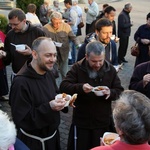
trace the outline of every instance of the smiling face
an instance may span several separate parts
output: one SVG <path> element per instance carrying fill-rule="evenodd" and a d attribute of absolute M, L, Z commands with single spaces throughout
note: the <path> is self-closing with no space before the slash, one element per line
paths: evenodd
<path fill-rule="evenodd" d="M 37 51 L 34 50 L 33 53 L 33 57 L 36 63 L 36 70 L 39 74 L 43 74 L 47 71 L 52 70 L 55 62 L 56 62 L 57 53 L 56 48 L 52 41 L 45 40 L 43 41 L 42 41 Z"/>
<path fill-rule="evenodd" d="M 100 42 L 102 42 L 104 44 L 108 44 L 110 41 L 110 37 L 112 36 L 112 32 L 113 28 L 112 26 L 104 26 L 106 27 L 102 27 L 102 29 L 100 31 L 96 30 L 96 33 Z"/>

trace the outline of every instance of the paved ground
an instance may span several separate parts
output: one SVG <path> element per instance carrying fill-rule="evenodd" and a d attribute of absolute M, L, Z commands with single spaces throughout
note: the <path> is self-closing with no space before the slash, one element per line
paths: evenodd
<path fill-rule="evenodd" d="M 131 14 L 131 19 L 134 23 L 134 25 L 132 28 L 132 32 L 130 38 L 129 44 L 128 51 L 126 58 L 128 61 L 128 63 L 123 66 L 123 70 L 121 70 L 118 74 L 121 80 L 122 84 L 125 89 L 128 89 L 128 87 L 131 75 L 132 75 L 135 58 L 130 55 L 130 48 L 134 43 L 133 36 L 138 26 L 146 22 L 146 15 L 149 11 L 150 1 L 148 0 L 130 0 L 130 1 L 133 5 L 133 10 Z M 69 129 L 71 123 L 72 109 L 73 108 L 69 108 L 69 113 L 65 114 L 61 113 L 61 123 L 59 129 L 60 129 L 61 143 L 62 150 L 66 150 L 67 141 L 68 137 Z M 101 10 L 102 4 L 103 3 L 108 3 L 117 9 L 117 16 L 122 9 L 125 3 L 129 1 L 125 0 L 121 1 L 109 0 L 101 0 L 99 7 Z M 0 104 L 2 104 L 3 105 L 2 110 L 6 111 L 11 117 L 10 108 L 7 102 L 0 102 Z M 10 84 L 10 76 L 11 68 L 9 65 L 7 68 L 8 74 L 8 78 Z M 84 36 L 84 29 L 82 29 L 83 31 L 83 37 L 80 37 L 81 41 L 83 40 Z M 0 10 L 0 13 L 8 14 L 8 12 L 3 12 L 5 11 Z M 84 8 L 85 4 L 80 4 L 81 7 Z M 59 78 L 58 83 L 60 83 L 61 82 Z M 84 20 L 85 18 L 85 13 L 84 15 Z M 98 0 L 96 1 L 100 2 Z"/>

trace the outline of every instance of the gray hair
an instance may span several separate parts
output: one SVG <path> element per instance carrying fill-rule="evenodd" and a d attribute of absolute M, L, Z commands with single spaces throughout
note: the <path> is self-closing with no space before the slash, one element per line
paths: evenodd
<path fill-rule="evenodd" d="M 33 41 L 31 49 L 37 51 L 39 51 L 39 47 L 42 41 L 46 40 L 51 41 L 53 40 L 51 38 L 43 37 L 39 37 Z"/>
<path fill-rule="evenodd" d="M 133 6 L 132 5 L 131 3 L 127 3 L 124 5 L 124 9 L 128 10 L 129 9 Z"/>
<path fill-rule="evenodd" d="M 117 99 L 113 112 L 113 116 L 116 129 L 119 129 L 123 134 L 122 136 L 125 142 L 131 144 L 141 144 L 147 142 L 150 138 L 150 99 L 148 98 L 144 95 L 143 94 L 133 90 L 127 90 L 123 92 L 119 99 L 118 101 Z"/>
<path fill-rule="evenodd" d="M 93 52 L 95 55 L 102 55 L 100 54 L 105 53 L 105 49 L 103 45 L 98 41 L 92 41 L 94 42 L 89 42 L 86 46 L 86 52 L 87 56 L 91 55 L 89 54 Z"/>
<path fill-rule="evenodd" d="M 0 110 L 0 149 L 3 150 L 8 150 L 10 146 L 14 144 L 16 140 L 16 130 L 15 125 L 13 121 L 10 121 L 10 119 L 8 115 L 4 112 Z"/>
<path fill-rule="evenodd" d="M 50 19 L 57 18 L 58 19 L 62 19 L 62 14 L 59 12 L 55 11 L 50 15 Z"/>

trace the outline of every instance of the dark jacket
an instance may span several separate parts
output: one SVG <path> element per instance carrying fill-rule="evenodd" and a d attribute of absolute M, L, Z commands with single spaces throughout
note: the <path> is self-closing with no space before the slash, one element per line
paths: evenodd
<path fill-rule="evenodd" d="M 97 78 L 93 79 L 89 78 L 87 68 L 87 62 L 85 58 L 80 61 L 74 64 L 70 71 L 67 74 L 67 75 L 60 85 L 60 91 L 63 92 L 67 93 L 72 95 L 72 94 L 76 93 L 78 94 L 77 98 L 75 102 L 75 106 L 76 106 L 73 110 L 73 124 L 77 125 L 78 127 L 90 129 L 94 129 L 104 127 L 108 127 L 110 122 L 111 108 L 111 101 L 117 99 L 123 89 L 121 85 L 120 79 L 118 78 L 117 73 L 114 67 L 109 63 L 105 61 L 103 67 L 99 70 L 98 74 L 99 74 Z M 111 92 L 110 96 L 108 100 L 104 99 L 107 98 L 104 96 L 100 97 L 95 95 L 93 92 L 87 93 L 86 94 L 83 90 L 83 84 L 86 84 L 84 83 L 89 83 L 92 87 L 99 86 L 105 86 L 109 87 Z"/>
<path fill-rule="evenodd" d="M 39 19 L 42 24 L 43 25 L 47 24 L 49 21 L 48 15 L 49 11 L 48 13 L 49 10 L 45 8 L 44 4 L 40 6 L 39 13 Z"/>
<path fill-rule="evenodd" d="M 140 64 L 137 66 L 136 67 L 134 70 L 133 74 L 130 81 L 129 89 L 138 91 L 144 94 L 149 98 L 150 98 L 150 81 L 144 88 L 143 85 L 143 79 L 144 75 L 148 74 L 149 72 L 150 74 L 150 61 Z"/>
<path fill-rule="evenodd" d="M 28 23 L 27 24 L 29 25 L 28 29 L 24 32 L 19 32 L 17 33 L 12 30 L 10 30 L 6 36 L 5 42 L 4 45 L 4 51 L 8 52 L 7 53 L 6 57 L 3 58 L 3 61 L 5 65 L 10 65 L 8 64 L 12 63 L 12 68 L 14 73 L 17 73 L 28 59 L 32 56 L 30 55 L 23 55 L 17 52 L 15 46 L 13 46 L 9 43 L 18 44 L 25 44 L 29 46 L 31 49 L 32 42 L 37 38 L 41 36 L 45 36 L 44 32 L 39 28 L 32 25 Z"/>
<path fill-rule="evenodd" d="M 91 33 L 87 35 L 84 42 L 81 46 L 78 51 L 77 61 L 78 61 L 85 57 L 85 53 L 86 45 L 90 42 L 98 40 L 97 39 L 96 34 L 95 33 Z M 110 46 L 111 50 L 112 57 L 111 60 L 106 58 L 106 60 L 112 64 L 113 65 L 118 65 L 118 61 L 117 52 L 116 43 L 112 40 L 111 40 L 108 46 Z M 107 54 L 108 50 L 107 52 L 106 50 L 106 56 Z"/>
<path fill-rule="evenodd" d="M 150 44 L 143 44 L 141 41 L 141 39 L 149 39 L 150 41 L 150 27 L 146 24 L 144 24 L 140 26 L 135 33 L 134 36 L 135 41 L 139 42 L 138 43 L 139 48 L 140 52 L 138 57 L 136 57 L 136 59 L 135 66 L 136 66 L 141 63 L 146 62 L 150 60 L 150 57 L 148 53 L 149 53 L 149 48 Z"/>
<path fill-rule="evenodd" d="M 53 111 L 50 106 L 49 102 L 55 99 L 56 94 L 58 93 L 58 89 L 53 76 L 50 71 L 44 74 L 45 75 L 40 75 L 36 73 L 36 72 L 31 66 L 29 62 L 27 62 L 21 69 L 15 77 L 12 84 L 10 92 L 10 99 L 12 114 L 13 119 L 15 124 L 16 124 L 17 128 L 21 128 L 28 133 L 34 135 L 41 137 L 47 137 L 51 135 L 57 129 L 60 122 L 60 115 L 58 111 Z"/>
<path fill-rule="evenodd" d="M 129 37 L 131 32 L 131 28 L 132 24 L 131 24 L 129 12 L 128 12 L 123 9 L 121 13 L 119 14 L 118 19 L 118 37 L 124 36 L 124 37 L 128 36 Z"/>

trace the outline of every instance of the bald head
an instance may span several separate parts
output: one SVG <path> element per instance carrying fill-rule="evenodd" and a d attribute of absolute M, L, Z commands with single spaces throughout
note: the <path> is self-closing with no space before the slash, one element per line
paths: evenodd
<path fill-rule="evenodd" d="M 36 39 L 35 39 L 32 44 L 32 50 L 34 50 L 38 52 L 42 51 L 44 47 L 45 48 L 47 49 L 51 48 L 55 50 L 56 50 L 56 47 L 52 41 L 51 38 L 44 37 L 40 37 Z M 46 48 L 45 46 L 48 42 L 48 47 Z"/>

